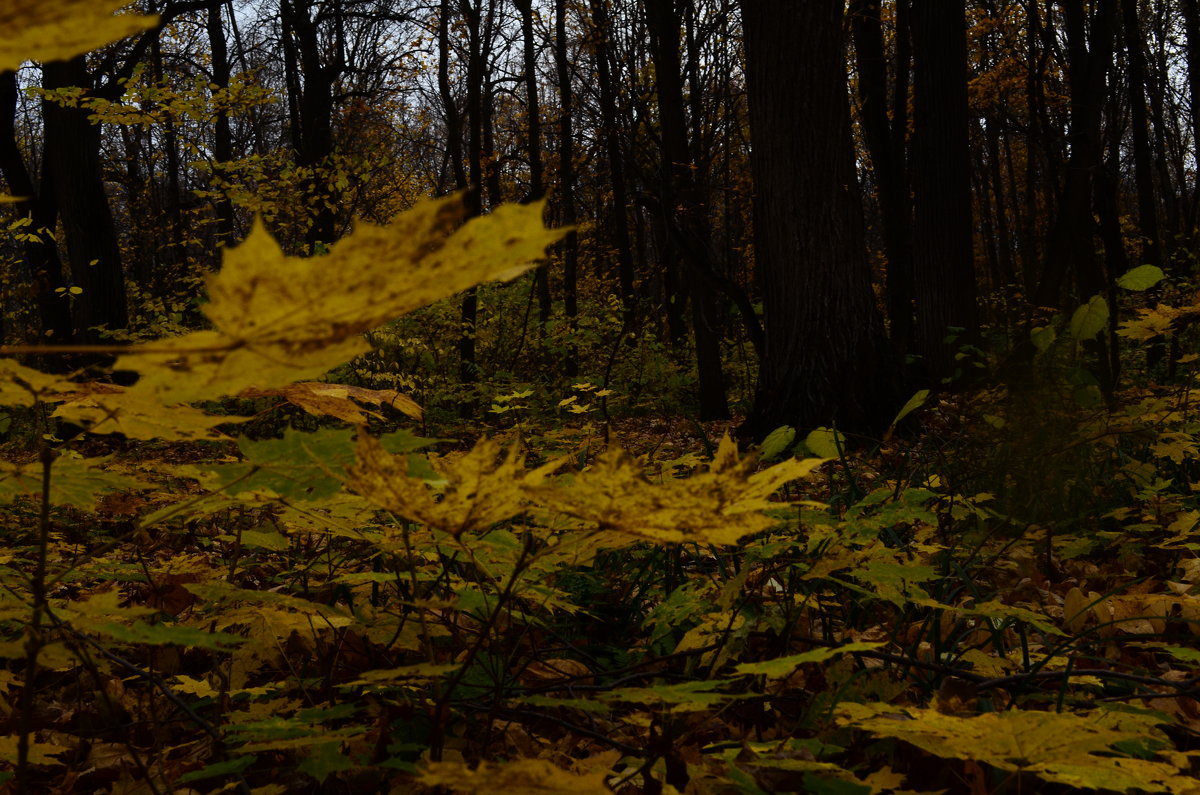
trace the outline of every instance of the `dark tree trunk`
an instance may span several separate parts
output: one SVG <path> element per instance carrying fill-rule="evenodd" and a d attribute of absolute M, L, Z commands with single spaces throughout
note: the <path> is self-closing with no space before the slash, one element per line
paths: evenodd
<path fill-rule="evenodd" d="M 7 71 L 0 74 L 0 170 L 11 194 L 22 199 L 12 207 L 19 215 L 30 218 L 30 224 L 22 230 L 27 236 L 23 244 L 26 267 L 30 275 L 44 342 L 55 343 L 70 342 L 72 335 L 70 304 L 65 292 L 66 285 L 54 235 L 57 217 L 52 181 L 46 176 L 48 159 L 44 152 L 41 185 L 35 185 L 18 142 L 15 123 L 18 95 L 16 72 Z"/>
<path fill-rule="evenodd" d="M 986 182 L 990 187 L 994 198 L 998 253 L 997 261 L 998 271 L 996 288 L 1005 288 L 1015 282 L 1016 273 L 1013 258 L 1012 232 L 1009 211 L 1009 202 L 1005 192 L 1005 181 L 1002 169 L 999 122 L 995 117 L 990 117 L 985 120 L 985 128 L 983 132 L 986 144 L 988 166 Z"/>
<path fill-rule="evenodd" d="M 292 42 L 299 72 L 294 79 L 292 91 L 299 91 L 298 99 L 291 105 L 294 123 L 300 128 L 292 131 L 297 163 L 313 172 L 305 184 L 306 198 L 312 214 L 305 241 L 309 252 L 314 251 L 318 244 L 329 245 L 337 240 L 337 197 L 332 195 L 328 177 L 324 172 L 329 166 L 333 148 L 332 122 L 334 107 L 334 84 L 345 65 L 342 59 L 343 48 L 338 38 L 335 25 L 335 46 L 323 46 L 317 24 L 310 16 L 309 5 L 298 0 L 282 0 L 280 8 L 285 38 Z"/>
<path fill-rule="evenodd" d="M 1025 142 L 1025 182 L 1020 214 L 1022 244 L 1021 248 L 1022 282 L 1030 296 L 1036 288 L 1038 270 L 1041 265 L 1042 240 L 1040 236 L 1039 218 L 1049 210 L 1049 201 L 1040 202 L 1038 185 L 1045 181 L 1039 167 L 1046 152 L 1049 126 L 1046 120 L 1046 110 L 1044 76 L 1045 72 L 1044 56 L 1041 48 L 1039 0 L 1026 0 L 1026 40 L 1027 58 L 1025 88 L 1026 122 L 1030 131 Z"/>
<path fill-rule="evenodd" d="M 566 26 L 567 5 L 565 0 L 555 0 L 555 57 L 559 96 L 559 114 L 558 166 L 560 184 L 558 202 L 562 224 L 574 227 L 577 218 L 574 194 L 576 179 L 574 163 L 573 98 Z M 576 233 L 572 230 L 564 237 L 560 247 L 564 265 L 563 289 L 565 311 L 573 337 L 577 328 L 578 312 L 578 242 Z M 579 373 L 577 352 L 573 343 L 568 345 L 563 374 L 574 378 Z"/>
<path fill-rule="evenodd" d="M 1185 26 L 1187 74 L 1189 90 L 1189 102 L 1194 161 L 1194 168 L 1200 173 L 1200 3 L 1196 0 L 1181 0 Z M 1194 234 L 1195 225 L 1200 221 L 1200 182 L 1196 182 L 1191 199 L 1187 233 Z"/>
<path fill-rule="evenodd" d="M 1068 61 L 1067 67 L 1070 92 L 1070 128 L 1068 134 L 1069 155 L 1058 215 L 1048 246 L 1042 279 L 1035 295 L 1035 303 L 1040 306 L 1061 306 L 1073 309 L 1077 301 L 1105 291 L 1103 267 L 1096 257 L 1093 193 L 1097 174 L 1102 166 L 1101 124 L 1106 95 L 1108 72 L 1112 63 L 1115 14 L 1115 0 L 1098 0 L 1089 21 L 1083 0 L 1064 0 L 1063 5 Z M 1074 276 L 1077 294 L 1069 299 L 1063 295 L 1063 283 L 1068 273 Z"/>
<path fill-rule="evenodd" d="M 447 158 L 449 162 L 454 190 L 464 190 L 468 185 L 463 156 L 463 134 L 462 117 L 455 99 L 449 77 L 449 64 L 450 54 L 449 33 L 451 26 L 451 11 L 450 0 L 441 0 L 437 33 L 439 58 L 438 65 L 438 79 L 439 93 L 445 118 Z"/>
<path fill-rule="evenodd" d="M 1149 122 L 1146 99 L 1147 67 L 1137 0 L 1121 0 L 1124 34 L 1127 53 L 1128 74 L 1127 81 L 1134 160 L 1134 173 L 1137 196 L 1138 224 L 1143 241 L 1141 263 L 1161 266 L 1163 261 L 1154 182 L 1154 168 L 1149 135 Z"/>
<path fill-rule="evenodd" d="M 935 384 L 957 376 L 959 364 L 954 357 L 964 343 L 976 343 L 979 325 L 973 252 L 970 141 L 968 114 L 966 25 L 964 0 L 913 0 L 912 31 L 914 53 L 912 175 L 914 209 L 913 264 L 917 322 L 917 345 L 925 371 Z"/>
<path fill-rule="evenodd" d="M 628 216 L 628 197 L 624 163 L 625 153 L 620 134 L 616 106 L 616 93 L 611 72 L 609 38 L 609 23 L 606 5 L 607 0 L 589 0 L 593 29 L 591 38 L 596 64 L 605 152 L 612 191 L 612 202 L 609 214 L 618 267 L 618 280 L 624 315 L 623 324 L 628 331 L 635 328 L 635 286 L 633 249 Z"/>
<path fill-rule="evenodd" d="M 521 15 L 525 93 L 526 98 L 527 154 L 530 176 L 529 188 L 522 202 L 531 202 L 539 200 L 545 195 L 544 174 L 542 154 L 541 115 L 537 75 L 537 57 L 532 0 L 513 0 Z M 535 287 L 538 299 L 538 319 L 543 330 L 549 321 L 552 313 L 552 294 L 549 275 L 549 265 L 544 263 L 535 270 Z"/>
<path fill-rule="evenodd" d="M 667 266 L 678 269 L 683 264 L 691 299 L 693 336 L 696 350 L 700 412 L 703 421 L 729 418 L 720 351 L 720 338 L 717 327 L 718 303 L 707 272 L 711 264 L 702 260 L 709 244 L 705 196 L 695 177 L 695 167 L 688 135 L 679 47 L 680 25 L 673 0 L 646 0 L 645 7 L 654 67 L 661 141 L 660 202 L 666 239 Z"/>
<path fill-rule="evenodd" d="M 118 330 L 128 326 L 127 302 L 121 254 L 106 193 L 100 158 L 101 128 L 89 120 L 90 110 L 83 107 L 65 107 L 47 100 L 43 103 L 44 147 L 52 191 L 56 200 L 66 242 L 72 282 L 83 291 L 74 299 L 74 340 L 81 343 L 98 343 L 103 339 L 96 327 Z M 74 86 L 91 87 L 92 81 L 83 57 L 43 64 L 43 87 L 50 90 Z"/>
<path fill-rule="evenodd" d="M 228 88 L 231 75 L 231 68 L 229 60 L 220 4 L 214 4 L 208 8 L 206 24 L 212 55 L 212 83 L 218 90 Z M 223 110 L 217 110 L 214 121 L 214 164 L 217 168 L 233 159 L 232 133 L 229 115 Z M 218 244 L 230 243 L 234 236 L 234 212 L 232 203 L 224 191 L 220 191 L 214 203 Z"/>
<path fill-rule="evenodd" d="M 908 114 L 901 108 L 894 109 L 894 121 L 889 121 L 887 71 L 879 0 L 853 0 L 849 9 L 858 73 L 858 95 L 861 106 L 861 122 L 877 187 L 887 267 L 886 272 L 887 305 L 890 324 L 890 336 L 897 352 L 910 353 L 914 334 L 912 255 L 912 209 L 905 165 L 905 137 Z M 901 91 L 897 98 L 906 109 L 908 96 Z M 906 76 L 896 75 L 896 81 L 906 85 Z M 897 67 L 907 71 L 907 62 Z"/>
<path fill-rule="evenodd" d="M 866 255 L 861 203 L 857 188 L 841 33 L 844 7 L 842 0 L 742 0 L 755 189 L 755 245 L 765 312 L 765 344 L 754 407 L 743 429 L 759 438 L 783 423 L 805 428 L 835 424 L 846 432 L 878 432 L 897 409 L 888 346 L 872 292 L 870 267 Z"/>
<path fill-rule="evenodd" d="M 150 289 L 157 294 L 180 278 L 186 258 L 184 238 L 178 133 L 172 114 L 168 112 L 162 126 L 162 152 L 165 157 L 166 185 L 157 184 L 157 180 L 150 181 L 156 217 L 164 219 L 166 223 L 165 240 L 160 237 L 155 248 L 155 258 L 157 266 L 151 276 Z M 150 47 L 154 78 L 161 85 L 165 77 L 160 40 L 156 37 Z"/>

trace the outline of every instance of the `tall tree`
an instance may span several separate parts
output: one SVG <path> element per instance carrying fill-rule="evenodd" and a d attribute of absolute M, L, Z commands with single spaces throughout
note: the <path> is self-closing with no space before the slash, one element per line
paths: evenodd
<path fill-rule="evenodd" d="M 611 34 L 607 0 L 589 0 L 592 29 L 589 39 L 592 46 L 598 84 L 601 133 L 603 134 L 605 157 L 613 200 L 609 206 L 611 231 L 618 264 L 618 281 L 624 316 L 623 324 L 627 330 L 633 330 L 635 322 L 635 288 L 633 247 L 628 214 L 628 194 L 625 167 L 626 154 L 620 131 L 609 39 Z"/>
<path fill-rule="evenodd" d="M 1042 278 L 1034 297 L 1039 306 L 1075 305 L 1074 297 L 1064 301 L 1063 284 L 1068 274 L 1074 277 L 1078 297 L 1084 298 L 1105 291 L 1105 276 L 1096 256 L 1095 238 L 1098 233 L 1093 204 L 1096 176 L 1102 166 L 1103 152 L 1102 135 L 1109 71 L 1112 66 L 1116 0 L 1097 0 L 1090 12 L 1083 0 L 1065 0 L 1062 4 L 1067 46 L 1067 72 L 1070 95 L 1070 119 L 1067 137 L 1069 153 L 1058 213 L 1048 246 Z"/>
<path fill-rule="evenodd" d="M 545 194 L 541 125 L 541 112 L 537 68 L 537 44 L 534 31 L 534 10 L 532 0 L 513 0 L 520 14 L 523 46 L 523 61 L 527 125 L 526 138 L 529 175 L 529 185 L 523 201 L 528 202 L 540 200 Z M 552 298 L 548 264 L 544 263 L 535 272 L 535 283 L 539 304 L 539 319 L 543 327 L 550 319 L 552 308 Z"/>
<path fill-rule="evenodd" d="M 214 86 L 213 91 L 228 89 L 231 76 L 231 68 L 222 16 L 222 4 L 214 4 L 208 8 L 206 18 L 206 29 L 212 54 L 212 79 L 210 85 Z M 213 158 L 217 166 L 227 163 L 233 159 L 232 129 L 228 112 L 222 107 L 218 107 L 215 112 Z M 214 200 L 218 241 L 225 243 L 232 241 L 234 232 L 234 214 L 232 202 L 222 190 Z"/>
<path fill-rule="evenodd" d="M 1137 219 L 1142 241 L 1141 262 L 1157 266 L 1162 264 L 1161 243 L 1158 219 L 1158 205 L 1155 194 L 1153 157 L 1151 147 L 1146 92 L 1148 73 L 1141 22 L 1139 17 L 1138 0 L 1121 0 L 1122 22 L 1127 58 L 1127 87 L 1134 160 L 1134 175 L 1137 198 Z"/>
<path fill-rule="evenodd" d="M 571 71 L 571 60 L 568 50 L 567 21 L 568 7 L 565 0 L 555 0 L 555 60 L 559 98 L 558 155 L 559 189 L 558 202 L 561 222 L 573 228 L 577 220 L 574 192 L 576 188 L 574 135 L 574 99 Z M 562 240 L 560 247 L 564 268 L 563 282 L 564 308 L 572 333 L 577 328 L 578 308 L 578 237 L 573 229 Z M 574 345 L 569 345 L 563 371 L 572 378 L 578 374 L 578 356 Z"/>
<path fill-rule="evenodd" d="M 875 304 L 865 247 L 862 208 L 857 186 L 842 41 L 843 0 L 742 0 L 755 193 L 754 203 L 755 247 L 765 314 L 765 343 L 753 409 L 744 426 L 747 432 L 760 437 L 783 423 L 806 427 L 835 425 L 850 432 L 878 429 L 895 410 L 891 364 L 881 318 Z"/>
<path fill-rule="evenodd" d="M 887 264 L 886 275 L 887 302 L 891 339 L 898 352 L 909 353 L 914 334 L 912 251 L 912 207 L 906 167 L 906 135 L 908 124 L 907 78 L 909 65 L 907 59 L 907 15 L 906 0 L 897 3 L 896 39 L 893 78 L 898 86 L 893 104 L 889 110 L 887 60 L 885 52 L 880 0 L 851 0 L 849 11 L 858 75 L 857 85 L 862 126 L 878 196 Z"/>
<path fill-rule="evenodd" d="M 75 300 L 73 316 L 75 341 L 93 343 L 102 341 L 97 328 L 124 329 L 128 324 L 126 287 L 121 253 L 105 188 L 100 156 L 101 128 L 90 120 L 91 112 L 88 108 L 56 101 L 52 98 L 43 102 L 44 154 L 49 163 L 48 173 L 51 189 L 57 203 L 67 249 L 72 283 L 82 290 Z M 71 87 L 95 88 L 93 75 L 89 72 L 84 55 L 69 60 L 43 64 L 43 88 L 50 92 Z"/>
<path fill-rule="evenodd" d="M 725 419 L 729 416 L 720 353 L 720 343 L 716 317 L 718 306 L 712 284 L 711 266 L 706 257 L 709 245 L 705 197 L 697 179 L 684 102 L 683 75 L 679 49 L 680 20 L 674 0 L 644 0 L 655 71 L 655 80 L 660 128 L 660 166 L 657 208 L 662 214 L 662 227 L 666 236 L 664 252 L 670 259 L 666 267 L 678 269 L 683 264 L 688 289 L 668 298 L 682 302 L 690 297 L 692 310 L 692 326 L 697 362 L 700 415 L 705 420 Z"/>
<path fill-rule="evenodd" d="M 289 108 L 292 126 L 292 142 L 298 164 L 312 172 L 305 187 L 305 200 L 311 209 L 312 219 L 305 241 L 309 251 L 318 243 L 329 244 L 338 238 L 336 200 L 329 195 L 328 178 L 323 172 L 334 149 L 333 120 L 335 105 L 334 91 L 337 79 L 346 67 L 344 33 L 341 2 L 315 4 L 296 0 L 280 0 L 280 17 L 282 24 L 285 58 L 290 74 Z"/>
<path fill-rule="evenodd" d="M 912 181 L 914 209 L 913 246 L 913 280 L 916 296 L 917 342 L 926 372 L 935 382 L 955 375 L 957 349 L 965 342 L 974 342 L 979 328 L 973 250 L 970 138 L 968 113 L 966 23 L 964 0 L 914 0 L 912 7 L 912 36 L 914 60 L 913 101 Z"/>
<path fill-rule="evenodd" d="M 1195 171 L 1200 172 L 1200 3 L 1196 0 L 1181 0 L 1185 26 L 1188 92 L 1194 164 Z M 1191 234 L 1200 221 L 1200 182 L 1196 182 L 1190 204 L 1190 217 L 1186 220 L 1190 227 L 1187 231 Z"/>
<path fill-rule="evenodd" d="M 70 308 L 62 267 L 53 233 L 57 220 L 57 207 L 53 194 L 53 183 L 49 177 L 46 157 L 42 158 L 42 175 L 36 183 L 28 168 L 17 136 L 16 117 L 19 92 L 17 74 L 12 71 L 0 72 L 0 170 L 11 194 L 18 198 L 15 209 L 30 220 L 23 246 L 26 268 L 32 281 L 32 289 L 38 309 L 41 330 L 45 340 L 54 343 L 70 341 L 73 333 Z"/>

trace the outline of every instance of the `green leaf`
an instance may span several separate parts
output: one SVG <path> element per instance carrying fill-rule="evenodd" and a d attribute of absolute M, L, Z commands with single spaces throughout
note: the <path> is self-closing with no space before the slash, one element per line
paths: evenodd
<path fill-rule="evenodd" d="M 342 752 L 342 745 L 340 741 L 317 744 L 310 748 L 308 755 L 298 767 L 299 771 L 310 776 L 323 785 L 328 775 L 353 768 L 354 764 L 351 759 Z"/>
<path fill-rule="evenodd" d="M 1043 327 L 1035 327 L 1031 329 L 1030 334 L 1031 341 L 1039 354 L 1044 354 L 1056 340 L 1056 332 L 1052 325 Z"/>
<path fill-rule="evenodd" d="M 831 779 L 823 777 L 816 773 L 808 771 L 804 773 L 804 791 L 813 795 L 871 795 L 872 788 L 863 784 L 839 779 Z"/>
<path fill-rule="evenodd" d="M 894 428 L 897 424 L 909 414 L 924 405 L 930 394 L 930 390 L 926 389 L 917 392 L 908 400 L 893 420 L 890 427 Z"/>
<path fill-rule="evenodd" d="M 1116 280 L 1118 286 L 1131 291 L 1142 291 L 1153 287 L 1166 277 L 1162 269 L 1154 265 L 1144 264 L 1129 271 Z"/>
<path fill-rule="evenodd" d="M 212 632 L 188 626 L 163 624 L 149 624 L 140 621 L 127 625 L 110 622 L 96 625 L 94 629 L 119 641 L 157 645 L 173 644 L 193 648 L 226 651 L 230 648 L 245 643 L 247 639 L 240 636 L 222 632 Z"/>
<path fill-rule="evenodd" d="M 214 468 L 222 485 L 217 490 L 227 487 L 238 494 L 266 489 L 287 499 L 317 501 L 333 496 L 341 490 L 342 482 L 337 476 L 355 461 L 355 438 L 353 432 L 341 429 L 324 429 L 311 434 L 289 428 L 283 438 L 258 441 L 241 440 L 240 446 L 246 462 Z M 405 453 L 434 444 L 442 440 L 421 438 L 406 431 L 401 431 L 380 437 L 379 444 L 390 453 Z"/>
<path fill-rule="evenodd" d="M 1109 308 L 1104 298 L 1099 295 L 1095 295 L 1085 304 L 1079 307 L 1072 316 L 1070 323 L 1070 330 L 1073 339 L 1078 342 L 1090 340 L 1094 338 L 1105 329 L 1109 319 Z"/>
<path fill-rule="evenodd" d="M 765 462 L 771 462 L 782 456 L 795 439 L 796 431 L 793 427 L 785 425 L 777 428 L 764 439 L 760 447 L 760 459 Z"/>
<path fill-rule="evenodd" d="M 1190 648 L 1154 643 L 1149 643 L 1145 644 L 1135 644 L 1153 648 L 1157 648 L 1181 661 L 1191 663 L 1200 663 L 1200 650 Z"/>
<path fill-rule="evenodd" d="M 185 773 L 178 778 L 181 783 L 187 783 L 217 777 L 235 774 L 240 772 L 248 767 L 256 761 L 256 755 L 246 755 L 231 760 L 209 764 L 201 769 Z"/>
<path fill-rule="evenodd" d="M 838 458 L 840 454 L 846 447 L 846 441 L 844 436 L 835 430 L 824 427 L 818 427 L 808 434 L 805 440 L 805 444 L 814 455 L 823 458 Z"/>
<path fill-rule="evenodd" d="M 52 464 L 50 486 L 50 502 L 59 505 L 71 505 L 88 511 L 92 508 L 98 495 L 104 492 L 124 490 L 149 489 L 151 485 L 121 474 L 104 470 L 111 457 L 81 459 L 63 455 Z M 42 466 L 36 461 L 20 464 L 0 461 L 0 504 L 21 495 L 40 495 L 42 490 Z"/>
<path fill-rule="evenodd" d="M 719 692 L 712 692 L 715 688 L 723 686 L 726 682 L 707 680 L 638 688 L 618 688 L 598 697 L 610 702 L 616 702 L 678 708 L 684 711 L 699 711 L 729 699 L 730 695 Z"/>
<path fill-rule="evenodd" d="M 799 654 L 762 662 L 740 664 L 734 669 L 738 674 L 749 675 L 764 675 L 770 678 L 789 676 L 799 665 L 821 662 L 844 653 L 866 651 L 878 648 L 886 644 L 879 642 L 854 642 L 839 647 L 819 648 Z"/>
<path fill-rule="evenodd" d="M 275 551 L 281 551 L 288 548 L 289 544 L 286 536 L 277 531 L 265 531 L 248 529 L 242 531 L 240 535 L 240 541 L 243 547 L 257 548 Z"/>
<path fill-rule="evenodd" d="M 459 669 L 462 665 L 458 663 L 421 663 L 413 665 L 387 669 L 375 669 L 364 672 L 348 685 L 376 688 L 424 683 L 439 679 Z"/>
<path fill-rule="evenodd" d="M 916 594 L 921 595 L 925 594 L 915 583 L 931 581 L 938 576 L 938 571 L 933 566 L 885 558 L 878 558 L 869 561 L 866 565 L 852 571 L 853 575 L 860 581 L 874 586 L 879 596 L 901 607 Z"/>
<path fill-rule="evenodd" d="M 1053 620 L 1046 615 L 1023 608 L 1005 604 L 998 601 L 979 603 L 972 607 L 950 606 L 942 604 L 932 599 L 918 597 L 910 600 L 914 604 L 939 609 L 951 610 L 960 615 L 981 616 L 1001 623 L 1012 620 L 1027 623 L 1040 631 L 1059 636 L 1065 636 L 1064 632 L 1056 626 Z"/>
<path fill-rule="evenodd" d="M 1092 409 L 1097 408 L 1103 404 L 1103 396 L 1099 388 L 1094 385 L 1085 385 L 1075 389 L 1073 393 L 1073 399 L 1078 406 L 1085 409 Z"/>
<path fill-rule="evenodd" d="M 601 701 L 582 698 L 560 698 L 545 696 L 534 695 L 524 697 L 518 700 L 534 706 L 577 709 L 582 711 L 603 714 L 611 712 L 611 706 Z"/>

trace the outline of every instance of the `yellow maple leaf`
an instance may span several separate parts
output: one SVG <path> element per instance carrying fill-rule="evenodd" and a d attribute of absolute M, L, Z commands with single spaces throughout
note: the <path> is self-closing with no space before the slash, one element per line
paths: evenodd
<path fill-rule="evenodd" d="M 329 416 L 349 423 L 362 425 L 367 423 L 369 416 L 380 416 L 372 412 L 364 412 L 357 402 L 379 406 L 386 404 L 415 419 L 422 419 L 422 410 L 416 402 L 395 390 L 375 390 L 333 383 L 313 382 L 302 382 L 274 389 L 264 390 L 253 388 L 241 391 L 240 396 L 248 398 L 261 397 L 279 397 L 315 416 Z"/>
<path fill-rule="evenodd" d="M 1176 308 L 1160 304 L 1153 308 L 1138 308 L 1138 317 L 1122 321 L 1116 335 L 1130 339 L 1144 341 L 1174 332 L 1173 323 L 1183 312 Z"/>
<path fill-rule="evenodd" d="M 28 758 L 30 764 L 38 765 L 59 766 L 65 764 L 54 756 L 72 750 L 71 748 L 46 742 L 35 742 L 30 743 Z M 0 761 L 10 764 L 15 764 L 18 760 L 18 737 L 14 735 L 0 736 Z"/>
<path fill-rule="evenodd" d="M 539 484 L 561 462 L 554 462 L 534 471 L 526 470 L 523 459 L 513 450 L 503 453 L 498 443 L 490 439 L 481 439 L 470 452 L 455 460 L 431 459 L 431 465 L 445 480 L 440 496 L 422 479 L 409 476 L 407 456 L 388 453 L 377 440 L 360 432 L 357 448 L 358 463 L 348 470 L 350 486 L 363 497 L 404 518 L 439 529 L 458 537 L 465 533 L 483 531 L 492 525 L 515 517 L 525 511 L 527 490 Z"/>
<path fill-rule="evenodd" d="M 222 270 L 209 279 L 210 302 L 203 309 L 217 330 L 196 332 L 175 339 L 134 348 L 115 365 L 144 374 L 134 389 L 150 391 L 164 402 L 188 402 L 240 392 L 251 387 L 267 389 L 318 376 L 368 349 L 360 335 L 404 314 L 485 281 L 510 279 L 532 268 L 564 230 L 546 230 L 542 221 L 542 204 L 503 206 L 463 225 L 461 196 L 424 200 L 386 226 L 362 224 L 320 257 L 287 257 L 259 222 L 241 245 L 226 252 Z"/>
<path fill-rule="evenodd" d="M 89 432 L 101 434 L 120 433 L 131 439 L 159 439 L 172 441 L 207 438 L 211 439 L 225 437 L 215 429 L 219 425 L 241 422 L 250 418 L 212 415 L 186 404 L 165 406 L 145 389 L 128 389 L 115 385 L 96 382 L 77 386 L 77 391 L 55 410 L 54 416 L 86 427 Z"/>
<path fill-rule="evenodd" d="M 158 17 L 115 13 L 127 4 L 127 0 L 0 0 L 0 71 L 16 69 L 26 60 L 49 61 L 67 59 L 154 26 Z"/>
<path fill-rule="evenodd" d="M 62 393 L 74 391 L 79 385 L 67 380 L 26 367 L 10 359 L 2 359 L 0 363 L 0 406 L 32 406 L 39 402 L 50 401 L 59 397 Z"/>
<path fill-rule="evenodd" d="M 768 499 L 783 483 L 806 476 L 825 459 L 791 459 L 751 475 L 755 462 L 753 457 L 740 458 L 735 444 L 726 434 L 708 470 L 685 479 L 668 479 L 660 483 L 649 483 L 639 462 L 613 447 L 568 488 L 548 486 L 533 489 L 542 506 L 598 525 L 601 529 L 626 534 L 661 543 L 695 542 L 721 545 L 734 544 L 744 536 L 767 530 L 778 521 L 765 515 L 763 509 L 779 506 Z"/>
<path fill-rule="evenodd" d="M 943 714 L 934 709 L 844 702 L 837 706 L 838 724 L 862 729 L 878 736 L 898 738 L 940 757 L 978 760 L 1005 771 L 1025 771 L 1047 781 L 1085 789 L 1102 789 L 1123 792 L 1136 788 L 1167 793 L 1196 793 L 1195 779 L 1171 762 L 1125 758 L 1112 755 L 1122 743 L 1147 739 L 1159 744 L 1165 734 L 1155 725 L 1162 720 L 1154 715 L 1101 711 L 1082 714 L 1014 710 L 963 717 Z"/>

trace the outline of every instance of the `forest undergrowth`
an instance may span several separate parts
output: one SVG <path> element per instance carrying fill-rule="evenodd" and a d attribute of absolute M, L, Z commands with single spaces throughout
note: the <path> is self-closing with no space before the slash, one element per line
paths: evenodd
<path fill-rule="evenodd" d="M 259 228 L 209 282 L 211 330 L 125 347 L 114 368 L 139 374 L 132 386 L 68 380 L 3 359 L 0 401 L 11 408 L 0 478 L 7 543 L 0 564 L 4 735 L 0 750 L 11 786 L 29 792 L 924 792 L 1195 792 L 1199 628 L 1195 360 L 1169 322 L 1190 312 L 1185 299 L 1132 313 L 1122 338 L 1171 338 L 1175 366 L 1154 382 L 1132 361 L 1122 389 L 1106 400 L 1087 373 L 1088 347 L 1106 325 L 1094 305 L 1033 331 L 1037 352 L 1022 381 L 937 395 L 918 391 L 878 440 L 783 428 L 741 453 L 724 424 L 688 420 L 685 370 L 647 406 L 623 401 L 618 381 L 520 382 L 506 372 L 456 392 L 429 367 L 411 366 L 408 387 L 432 405 L 472 399 L 483 422 L 425 413 L 360 334 L 480 279 L 518 277 L 557 234 L 541 228 L 540 207 L 509 208 L 458 227 L 455 198 L 425 202 L 387 227 L 364 227 L 320 258 L 287 258 Z M 1144 272 L 1124 281 L 1131 306 L 1171 295 Z M 400 321 L 367 338 L 422 345 Z M 629 349 L 656 373 L 670 372 L 669 357 Z M 353 384 L 310 380 L 331 368 Z M 402 287 L 379 288 L 403 261 Z"/>

